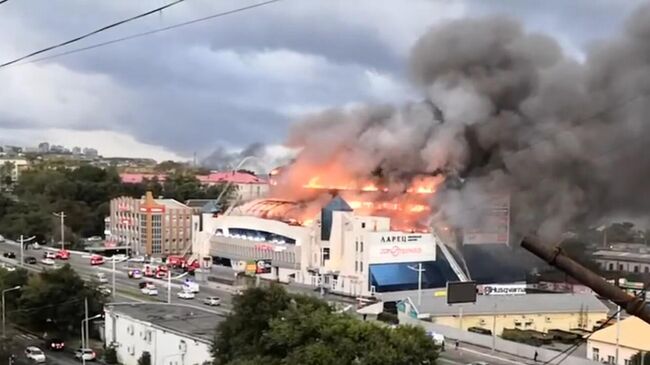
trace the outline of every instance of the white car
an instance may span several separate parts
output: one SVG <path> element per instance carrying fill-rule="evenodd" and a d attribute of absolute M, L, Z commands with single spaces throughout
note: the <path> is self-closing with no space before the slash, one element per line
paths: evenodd
<path fill-rule="evenodd" d="M 40 262 L 45 265 L 52 266 L 56 263 L 55 262 L 53 259 L 49 258 L 45 258 L 40 261 Z"/>
<path fill-rule="evenodd" d="M 209 306 L 218 306 L 221 304 L 221 300 L 220 298 L 215 296 L 211 296 L 204 299 L 203 303 Z"/>
<path fill-rule="evenodd" d="M 91 361 L 96 359 L 96 354 L 92 349 L 86 348 L 82 349 L 80 348 L 75 351 L 74 355 L 77 360 L 82 360 Z"/>
<path fill-rule="evenodd" d="M 180 291 L 179 293 L 178 291 L 177 297 L 181 299 L 193 299 L 195 298 L 195 294 L 191 292 L 187 291 Z"/>
<path fill-rule="evenodd" d="M 37 363 L 45 363 L 46 361 L 46 357 L 43 351 L 41 350 L 37 347 L 33 346 L 30 346 L 25 349 L 25 356 L 29 359 Z"/>
<path fill-rule="evenodd" d="M 37 243 L 35 243 L 31 245 L 31 248 L 34 250 L 39 250 L 41 249 L 41 245 Z"/>
<path fill-rule="evenodd" d="M 128 256 L 124 254 L 116 254 L 110 257 L 111 262 L 112 261 L 123 261 L 128 259 Z"/>
<path fill-rule="evenodd" d="M 97 281 L 101 284 L 108 283 L 108 279 L 104 273 L 97 273 L 96 276 Z"/>
<path fill-rule="evenodd" d="M 107 296 L 111 294 L 111 289 L 105 286 L 100 286 L 96 289 L 102 294 Z"/>
<path fill-rule="evenodd" d="M 129 259 L 127 260 L 131 262 L 144 263 L 145 261 L 145 257 L 143 256 L 135 256 L 137 257 L 133 257 Z"/>
<path fill-rule="evenodd" d="M 7 271 L 11 272 L 16 270 L 17 269 L 13 266 L 9 264 L 5 263 L 0 263 L 0 268 L 2 268 L 6 270 Z"/>
<path fill-rule="evenodd" d="M 199 284 L 193 281 L 187 280 L 183 283 L 183 291 L 189 291 L 187 292 L 197 293 L 200 291 Z"/>
<path fill-rule="evenodd" d="M 141 289 L 141 293 L 145 295 L 152 296 L 156 296 L 158 295 L 158 291 L 157 288 L 153 287 L 145 287 Z"/>
<path fill-rule="evenodd" d="M 444 347 L 445 342 L 445 338 L 444 335 L 431 331 L 429 331 L 428 334 L 433 341 L 435 345 L 439 346 Z"/>
<path fill-rule="evenodd" d="M 49 259 L 56 259 L 56 254 L 54 252 L 48 251 L 44 253 L 44 258 Z"/>

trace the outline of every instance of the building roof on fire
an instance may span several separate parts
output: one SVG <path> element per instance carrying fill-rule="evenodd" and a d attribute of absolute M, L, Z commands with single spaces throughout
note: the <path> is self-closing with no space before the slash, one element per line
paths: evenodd
<path fill-rule="evenodd" d="M 225 319 L 224 315 L 198 307 L 181 304 L 153 303 L 139 303 L 127 303 L 109 304 L 105 306 L 105 310 L 110 311 L 119 315 L 124 315 L 136 320 L 146 322 L 165 330 L 178 333 L 194 339 L 198 339 L 206 341 L 212 341 L 217 325 Z"/>
<path fill-rule="evenodd" d="M 458 315 L 461 306 L 465 315 L 521 314 L 566 313 L 577 313 L 582 311 L 592 313 L 605 313 L 609 311 L 608 307 L 592 294 L 528 294 L 524 295 L 478 295 L 476 303 L 471 303 L 448 305 L 446 297 L 423 297 L 421 306 L 416 305 L 415 297 L 410 297 L 420 314 L 428 314 L 434 317 Z"/>

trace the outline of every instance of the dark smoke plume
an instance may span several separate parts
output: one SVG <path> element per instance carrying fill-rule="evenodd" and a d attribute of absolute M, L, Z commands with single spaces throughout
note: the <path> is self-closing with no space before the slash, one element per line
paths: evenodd
<path fill-rule="evenodd" d="M 650 106 L 650 6 L 643 6 L 628 20 L 622 33 L 615 38 L 594 44 L 588 51 L 585 62 L 580 63 L 566 56 L 556 41 L 548 36 L 526 32 L 518 22 L 502 17 L 456 20 L 433 28 L 414 45 L 410 60 L 412 79 L 422 90 L 426 100 L 398 108 L 387 105 L 328 111 L 311 117 L 295 126 L 289 138 L 290 146 L 303 148 L 295 165 L 317 165 L 339 159 L 357 177 L 367 177 L 379 170 L 390 179 L 426 172 L 441 171 L 464 182 L 456 189 L 448 189 L 437 196 L 435 204 L 441 208 L 440 216 L 461 227 L 476 218 L 477 213 L 493 194 L 510 194 L 512 203 L 513 227 L 519 233 L 537 232 L 548 238 L 554 238 L 573 224 L 594 222 L 612 215 L 647 216 L 650 200 L 647 185 L 650 171 Z"/>
<path fill-rule="evenodd" d="M 201 166 L 209 169 L 225 171 L 234 169 L 242 160 L 248 157 L 255 157 L 247 160 L 241 169 L 252 171 L 258 174 L 265 174 L 274 168 L 285 163 L 290 156 L 283 151 L 279 153 L 275 153 L 267 146 L 261 143 L 257 142 L 249 145 L 240 151 L 229 151 L 220 145 L 209 155 L 200 161 Z"/>

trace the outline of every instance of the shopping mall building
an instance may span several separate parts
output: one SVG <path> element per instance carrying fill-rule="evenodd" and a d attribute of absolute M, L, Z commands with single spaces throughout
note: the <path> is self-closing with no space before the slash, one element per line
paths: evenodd
<path fill-rule="evenodd" d="M 445 287 L 447 281 L 458 280 L 458 276 L 441 253 L 437 238 L 429 233 L 414 233 L 391 231 L 388 217 L 357 215 L 343 199 L 335 197 L 310 224 L 300 225 L 267 217 L 279 215 L 272 213 L 294 208 L 297 203 L 286 201 L 265 199 L 252 201 L 225 215 L 214 217 L 206 215 L 203 224 L 203 231 L 198 234 L 193 251 L 203 256 L 212 256 L 213 262 L 232 267 L 236 271 L 245 271 L 246 265 L 257 260 L 268 260 L 271 264 L 271 273 L 261 275 L 265 278 L 287 283 L 294 282 L 324 288 L 328 291 L 353 296 L 369 296 L 379 293 L 417 289 L 420 282 L 423 289 Z"/>

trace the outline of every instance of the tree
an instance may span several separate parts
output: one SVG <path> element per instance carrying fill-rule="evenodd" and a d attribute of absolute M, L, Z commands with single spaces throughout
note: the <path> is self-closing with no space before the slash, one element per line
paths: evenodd
<path fill-rule="evenodd" d="M 267 289 L 250 289 L 234 300 L 234 312 L 218 326 L 212 351 L 214 365 L 245 365 L 262 363 L 272 365 L 321 365 L 358 364 L 362 365 L 383 364 L 409 365 L 414 364 L 434 364 L 438 350 L 423 329 L 410 326 L 403 326 L 393 329 L 357 319 L 346 314 L 337 313 L 325 302 L 312 297 L 288 294 L 282 287 L 274 285 Z"/>
<path fill-rule="evenodd" d="M 144 351 L 141 356 L 138 360 L 138 365 L 151 365 L 151 357 L 149 352 L 145 351 Z"/>
<path fill-rule="evenodd" d="M 86 283 L 79 276 L 67 263 L 63 268 L 52 270 L 47 270 L 36 275 L 30 277 L 22 292 L 19 303 L 24 310 L 18 313 L 16 319 L 22 324 L 34 330 L 73 335 L 78 332 L 80 324 L 85 315 L 84 300 L 87 297 L 89 313 L 91 316 L 102 312 L 106 297 L 91 283 Z"/>

